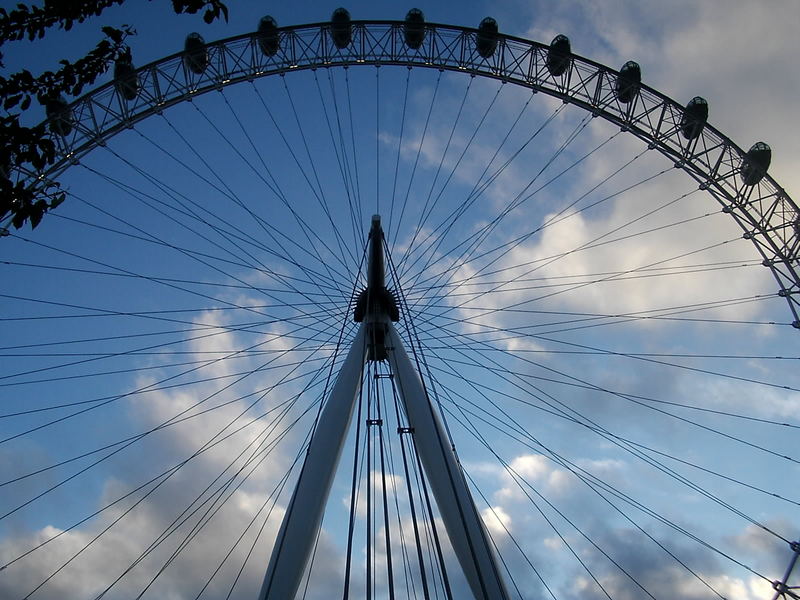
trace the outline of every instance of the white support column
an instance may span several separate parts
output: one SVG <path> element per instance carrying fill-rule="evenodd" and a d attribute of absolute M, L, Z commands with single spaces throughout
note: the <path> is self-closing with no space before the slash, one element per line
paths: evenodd
<path fill-rule="evenodd" d="M 267 572 L 259 596 L 259 600 L 294 600 L 320 526 L 336 469 L 355 406 L 355 399 L 359 392 L 366 355 L 365 338 L 366 328 L 363 324 L 355 338 L 320 417 L 317 427 L 311 440 L 304 464 L 275 543 Z"/>
<path fill-rule="evenodd" d="M 401 340 L 394 327 L 387 322 L 389 330 L 386 341 L 388 355 L 395 381 L 404 404 L 409 423 L 414 431 L 414 439 L 423 467 L 453 548 L 469 583 L 476 600 L 509 600 L 509 595 L 504 584 L 496 558 L 481 518 L 474 503 L 457 459 L 441 423 L 426 394 L 417 370 L 406 353 Z"/>

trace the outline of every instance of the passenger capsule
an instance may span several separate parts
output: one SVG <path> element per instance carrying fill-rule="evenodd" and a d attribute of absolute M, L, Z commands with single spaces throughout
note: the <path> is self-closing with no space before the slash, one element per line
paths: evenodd
<path fill-rule="evenodd" d="M 492 17 L 485 17 L 479 25 L 476 40 L 476 49 L 479 55 L 484 58 L 488 58 L 492 56 L 496 49 L 498 41 L 498 24 Z"/>
<path fill-rule="evenodd" d="M 741 169 L 741 175 L 745 185 L 751 186 L 756 184 L 763 178 L 766 173 L 771 161 L 771 149 L 765 142 L 758 142 L 751 147 L 744 157 Z"/>
<path fill-rule="evenodd" d="M 424 15 L 422 11 L 416 8 L 412 8 L 407 14 L 405 18 L 404 29 L 404 37 L 406 45 L 410 48 L 416 50 L 420 48 L 424 40 L 425 34 L 425 24 Z"/>
<path fill-rule="evenodd" d="M 548 50 L 546 64 L 549 72 L 554 76 L 560 76 L 564 74 L 569 66 L 570 61 L 571 49 L 569 40 L 565 35 L 559 34 L 552 41 Z"/>
<path fill-rule="evenodd" d="M 274 56 L 280 50 L 280 41 L 277 24 L 274 18 L 270 16 L 264 16 L 259 22 L 257 33 L 258 44 L 262 52 L 265 56 Z"/>
<path fill-rule="evenodd" d="M 635 61 L 628 61 L 623 66 L 617 78 L 615 86 L 615 91 L 617 99 L 624 104 L 628 104 L 636 97 L 639 92 L 641 83 L 641 73 L 640 66 Z"/>
<path fill-rule="evenodd" d="M 115 62 L 114 71 L 114 85 L 117 91 L 125 100 L 130 101 L 134 100 L 138 94 L 139 90 L 139 82 L 137 73 L 131 61 L 130 57 L 121 57 Z"/>
<path fill-rule="evenodd" d="M 66 136 L 72 131 L 73 125 L 73 114 L 67 102 L 61 95 L 57 97 L 49 99 L 45 104 L 46 116 L 50 122 L 49 126 L 51 131 L 57 135 L 62 136 Z"/>
<path fill-rule="evenodd" d="M 680 125 L 682 134 L 687 140 L 692 140 L 698 137 L 701 133 L 707 122 L 709 109 L 707 101 L 704 98 L 697 96 L 688 103 L 682 116 Z"/>
<path fill-rule="evenodd" d="M 343 49 L 348 47 L 352 41 L 351 18 L 349 12 L 343 8 L 337 8 L 333 13 L 331 19 L 331 35 L 335 45 L 338 49 Z"/>
<path fill-rule="evenodd" d="M 199 75 L 203 73 L 208 65 L 208 52 L 204 40 L 201 35 L 195 32 L 188 35 L 185 42 L 184 57 L 184 61 L 187 68 L 192 72 Z"/>

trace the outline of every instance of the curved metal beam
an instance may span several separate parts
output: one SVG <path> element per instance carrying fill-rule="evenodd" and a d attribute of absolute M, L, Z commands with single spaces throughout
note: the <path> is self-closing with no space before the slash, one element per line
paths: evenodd
<path fill-rule="evenodd" d="M 787 299 L 796 327 L 800 329 L 800 208 L 768 174 L 754 186 L 746 186 L 741 176 L 745 152 L 719 131 L 707 125 L 695 140 L 686 140 L 681 133 L 681 120 L 686 110 L 675 101 L 644 84 L 631 102 L 620 102 L 614 89 L 620 72 L 574 54 L 563 74 L 554 77 L 547 68 L 547 45 L 499 33 L 497 48 L 491 56 L 483 58 L 476 48 L 477 29 L 438 24 L 426 24 L 424 42 L 415 50 L 405 44 L 403 21 L 353 21 L 351 44 L 345 48 L 338 48 L 331 37 L 330 22 L 279 28 L 280 47 L 272 57 L 261 52 L 257 33 L 245 34 L 208 44 L 208 67 L 198 75 L 185 66 L 182 52 L 137 69 L 139 93 L 129 102 L 111 82 L 71 103 L 73 131 L 58 139 L 58 161 L 43 172 L 13 170 L 12 177 L 35 187 L 58 176 L 83 155 L 129 126 L 174 104 L 221 87 L 266 76 L 322 67 L 398 65 L 448 70 L 493 78 L 538 91 L 578 106 L 627 130 L 672 160 L 709 192 L 744 230 L 743 237 L 752 241 L 779 284 L 779 294 Z"/>

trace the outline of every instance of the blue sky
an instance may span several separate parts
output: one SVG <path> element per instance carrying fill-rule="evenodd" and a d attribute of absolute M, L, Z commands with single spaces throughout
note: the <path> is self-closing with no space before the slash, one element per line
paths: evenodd
<path fill-rule="evenodd" d="M 165 571 L 147 585 L 195 523 L 191 520 L 111 587 L 106 597 L 196 597 L 229 549 L 235 548 L 201 596 L 224 599 L 244 563 L 233 597 L 256 594 L 291 486 L 285 485 L 268 520 L 259 510 L 303 448 L 323 391 L 372 212 L 381 212 L 411 310 L 400 331 L 415 325 L 427 366 L 426 383 L 440 402 L 479 509 L 509 571 L 513 598 L 766 598 L 790 558 L 788 545 L 798 534 L 798 332 L 769 272 L 734 222 L 684 174 L 617 128 L 540 94 L 459 73 L 370 67 L 300 72 L 224 88 L 150 117 L 91 152 L 63 175 L 68 201 L 33 232 L 25 228 L 3 240 L 1 468 L 3 484 L 0 559 L 0 597 L 94 598 L 123 573 L 195 497 L 216 502 L 207 492 L 240 467 L 250 474 Z M 565 32 L 575 52 L 616 69 L 629 59 L 640 61 L 645 82 L 682 103 L 699 94 L 710 100 L 712 124 L 745 148 L 762 139 L 773 147 L 771 173 L 791 196 L 798 196 L 795 38 L 792 2 L 775 2 L 769 12 L 744 2 L 620 2 L 516 2 L 419 5 L 429 22 L 474 26 L 487 14 L 497 18 L 502 32 L 545 42 Z M 52 32 L 43 42 L 8 44 L 3 50 L 7 68 L 47 69 L 92 47 L 101 24 L 134 25 L 133 60 L 139 66 L 181 50 L 184 35 L 196 29 L 209 41 L 252 31 L 265 11 L 285 25 L 326 21 L 337 4 L 231 4 L 231 22 L 205 26 L 199 17 L 175 17 L 166 2 L 128 3 L 68 32 Z M 330 498 L 306 597 L 327 598 L 342 585 L 355 434 L 352 429 Z M 401 466 L 389 386 L 380 388 L 394 463 L 387 480 L 399 490 L 391 533 L 398 565 L 400 529 L 411 530 Z M 377 481 L 360 459 L 353 598 L 364 597 L 366 480 Z M 347 6 L 354 19 L 401 19 L 409 7 L 384 1 Z M 517 198 L 527 198 L 461 261 L 462 244 Z M 251 424 L 195 457 L 143 499 L 150 480 L 246 422 Z M 376 525 L 377 595 L 385 594 L 385 529 Z M 143 438 L 114 454 L 119 445 L 14 482 L 10 480 L 146 432 Z M 447 542 L 444 552 L 456 598 L 467 596 Z M 435 226 L 464 205 L 467 209 L 445 236 Z M 93 409 L 50 425 L 50 421 L 87 407 Z M 559 220 L 572 203 L 585 210 Z M 356 329 L 346 320 L 343 348 Z M 408 586 L 419 578 L 410 560 Z M 68 479 L 107 453 L 107 459 Z"/>

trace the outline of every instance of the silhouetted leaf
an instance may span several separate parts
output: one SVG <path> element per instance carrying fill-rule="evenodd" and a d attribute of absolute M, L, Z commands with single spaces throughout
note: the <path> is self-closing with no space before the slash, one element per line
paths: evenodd
<path fill-rule="evenodd" d="M 45 211 L 43 210 L 39 210 L 34 208 L 31 212 L 31 214 L 29 218 L 32 229 L 35 229 L 41 221 Z"/>
<path fill-rule="evenodd" d="M 109 26 L 105 26 L 102 28 L 102 32 L 113 41 L 118 44 L 122 43 L 124 36 L 123 32 L 120 30 Z"/>
<path fill-rule="evenodd" d="M 17 95 L 6 97 L 3 103 L 3 107 L 6 111 L 12 108 L 18 104 L 22 97 L 19 93 Z"/>
<path fill-rule="evenodd" d="M 42 106 L 61 94 L 80 95 L 87 85 L 93 84 L 101 74 L 106 72 L 114 60 L 122 56 L 130 56 L 130 49 L 123 44 L 126 37 L 137 33 L 130 26 L 124 25 L 119 28 L 105 26 L 100 29 L 105 37 L 87 54 L 74 62 L 60 60 L 58 72 L 46 71 L 36 77 L 25 69 L 0 79 L 0 99 L 6 111 L 18 106 L 21 112 L 29 110 L 34 96 Z M 52 26 L 69 32 L 75 23 L 84 23 L 89 17 L 99 15 L 110 6 L 123 4 L 126 0 L 45 0 L 42 6 L 30 6 L 20 3 L 13 9 L 0 8 L 0 46 L 8 40 L 41 39 Z M 0 115 L 0 176 L 11 166 L 23 166 L 27 169 L 40 171 L 56 161 L 56 146 L 45 124 L 30 128 L 21 126 L 17 114 Z M 64 192 L 54 193 L 54 187 L 27 189 L 24 181 L 14 184 L 6 177 L 0 177 L 0 215 L 11 214 L 13 227 L 19 228 L 29 221 L 32 228 L 38 225 L 47 211 L 61 204 L 65 198 Z M 196 14 L 202 10 L 204 22 L 210 23 L 222 16 L 228 21 L 228 7 L 220 0 L 171 0 L 174 13 Z M 0 52 L 0 67 L 3 56 Z"/>
<path fill-rule="evenodd" d="M 20 229 L 24 224 L 27 218 L 27 214 L 22 210 L 18 210 L 12 218 L 12 224 L 16 229 Z"/>
<path fill-rule="evenodd" d="M 65 198 L 65 194 L 66 193 L 62 192 L 58 194 L 57 194 L 50 203 L 50 209 L 54 209 L 55 208 L 64 202 Z"/>

